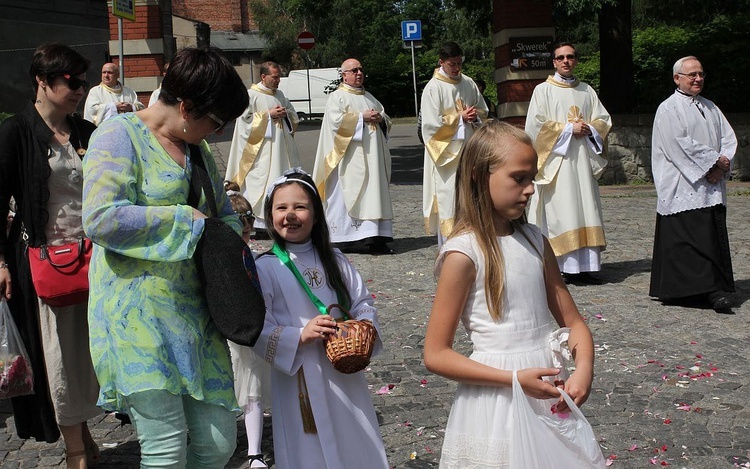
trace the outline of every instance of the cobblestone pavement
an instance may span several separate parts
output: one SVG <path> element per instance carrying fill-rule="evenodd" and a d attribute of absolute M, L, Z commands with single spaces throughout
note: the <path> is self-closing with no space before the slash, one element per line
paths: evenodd
<path fill-rule="evenodd" d="M 596 346 L 596 375 L 591 396 L 583 409 L 592 424 L 606 456 L 611 456 L 613 468 L 642 468 L 661 465 L 695 469 L 750 467 L 750 405 L 746 401 L 750 384 L 747 359 L 750 324 L 750 183 L 732 183 L 728 205 L 728 227 L 737 287 L 735 315 L 720 315 L 701 307 L 664 306 L 647 297 L 655 206 L 654 188 L 647 186 L 602 187 L 608 249 L 604 252 L 603 286 L 570 286 L 570 290 L 593 333 Z M 422 363 L 422 344 L 435 286 L 432 267 L 436 252 L 435 237 L 424 235 L 421 211 L 421 156 L 412 125 L 395 126 L 391 147 L 394 155 L 392 193 L 394 204 L 395 256 L 350 255 L 375 297 L 384 334 L 385 352 L 374 359 L 367 373 L 391 466 L 399 468 L 437 468 L 443 433 L 456 384 L 428 373 Z M 0 464 L 3 468 L 64 467 L 63 443 L 50 444 L 19 440 L 14 434 L 9 402 L 0 400 Z M 138 468 L 139 448 L 130 426 L 120 427 L 113 416 L 102 416 L 89 422 L 96 440 L 102 448 L 101 468 Z M 241 468 L 247 448 L 243 426 L 238 420 L 238 448 L 228 467 Z M 263 451 L 273 461 L 270 418 L 266 418 Z M 302 159 L 309 160 L 317 133 L 311 129 Z M 461 328 L 456 337 L 456 348 L 465 353 L 470 349 Z M 221 165 L 228 147 L 226 140 L 213 144 Z M 256 248 L 267 248 L 267 242 L 258 242 Z"/>

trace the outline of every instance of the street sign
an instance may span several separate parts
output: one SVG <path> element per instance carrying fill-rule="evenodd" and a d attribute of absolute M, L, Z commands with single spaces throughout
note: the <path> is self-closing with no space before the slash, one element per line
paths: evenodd
<path fill-rule="evenodd" d="M 402 48 L 405 49 L 411 49 L 412 47 L 417 48 L 421 48 L 423 47 L 421 39 L 420 41 L 403 41 L 403 45 Z"/>
<path fill-rule="evenodd" d="M 407 41 L 422 41 L 421 24 L 421 20 L 409 20 L 407 21 L 402 21 L 401 25 L 402 33 L 402 40 Z"/>
<path fill-rule="evenodd" d="M 553 68 L 552 63 L 551 55 L 548 49 L 553 40 L 553 37 L 521 37 L 519 38 L 510 38 L 509 43 L 511 50 L 511 71 L 528 70 L 545 70 Z"/>
<path fill-rule="evenodd" d="M 134 0 L 112 0 L 112 12 L 113 16 L 127 19 L 135 22 L 135 9 Z"/>
<path fill-rule="evenodd" d="M 311 33 L 307 31 L 302 31 L 297 37 L 297 43 L 299 47 L 305 50 L 312 49 L 315 45 L 315 36 Z"/>

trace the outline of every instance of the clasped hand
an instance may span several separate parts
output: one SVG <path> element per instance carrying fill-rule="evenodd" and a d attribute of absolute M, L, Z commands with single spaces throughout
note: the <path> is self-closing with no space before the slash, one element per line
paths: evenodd
<path fill-rule="evenodd" d="M 585 137 L 591 135 L 591 130 L 588 124 L 582 122 L 577 122 L 573 123 L 573 135 L 578 138 Z"/>
<path fill-rule="evenodd" d="M 327 340 L 329 336 L 335 333 L 337 329 L 336 322 L 330 315 L 318 315 L 310 320 L 304 327 L 302 330 L 300 338 L 300 343 L 307 344 L 312 342 L 317 339 Z"/>
<path fill-rule="evenodd" d="M 461 112 L 461 115 L 464 121 L 469 122 L 475 122 L 477 119 L 477 114 L 476 107 L 474 106 L 469 106 Z"/>
<path fill-rule="evenodd" d="M 366 111 L 363 113 L 363 117 L 366 122 L 373 123 L 378 123 L 382 121 L 383 119 L 379 112 L 373 109 Z"/>
<path fill-rule="evenodd" d="M 729 160 L 726 156 L 721 155 L 713 167 L 709 171 L 706 175 L 707 182 L 714 184 L 720 181 L 724 176 L 731 169 L 731 164 Z"/>
<path fill-rule="evenodd" d="M 269 114 L 272 119 L 277 119 L 285 115 L 286 115 L 286 110 L 283 106 L 278 105 L 270 110 L 269 109 Z"/>

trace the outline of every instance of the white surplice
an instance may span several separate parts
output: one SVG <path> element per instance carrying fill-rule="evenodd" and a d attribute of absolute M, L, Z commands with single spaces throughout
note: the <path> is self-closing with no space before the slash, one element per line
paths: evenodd
<path fill-rule="evenodd" d="M 392 238 L 392 206 L 389 188 L 391 172 L 391 158 L 387 143 L 387 136 L 391 126 L 391 121 L 380 102 L 362 88 L 355 88 L 342 84 L 328 99 L 316 154 L 313 178 L 324 201 L 332 243 L 357 241 L 373 237 Z M 381 125 L 363 122 L 362 113 L 371 109 L 378 111 L 383 118 Z"/>
<path fill-rule="evenodd" d="M 281 91 L 269 89 L 261 84 L 255 84 L 248 90 L 249 106 L 236 122 L 227 165 L 226 179 L 237 183 L 243 196 L 249 201 L 256 217 L 255 228 L 266 229 L 264 217 L 264 201 L 268 185 L 280 176 L 287 169 L 300 166 L 298 150 L 293 136 L 300 120 L 290 102 Z M 278 105 L 286 109 L 286 118 L 270 119 L 269 111 Z"/>
<path fill-rule="evenodd" d="M 601 205 L 597 180 L 607 163 L 604 156 L 606 137 L 612 125 L 610 116 L 599 100 L 597 94 L 590 86 L 575 79 L 570 83 L 564 83 L 550 76 L 547 81 L 537 86 L 533 93 L 527 116 L 525 130 L 531 136 L 538 154 L 538 172 L 535 182 L 535 192 L 529 201 L 528 221 L 539 226 L 548 238 L 558 260 L 560 270 L 567 273 L 598 271 L 601 267 L 600 253 L 606 246 Z M 592 136 L 577 138 L 572 136 L 572 123 L 585 121 L 592 130 Z"/>
<path fill-rule="evenodd" d="M 689 210 L 714 206 L 718 204 L 726 205 L 726 181 L 728 175 L 715 184 L 709 183 L 705 176 L 722 155 L 732 161 L 737 148 L 737 138 L 731 126 L 719 108 L 711 101 L 700 96 L 689 96 L 676 92 L 660 104 L 655 115 L 652 136 L 652 169 L 657 192 L 657 212 L 662 215 L 669 215 Z"/>
<path fill-rule="evenodd" d="M 276 468 L 283 469 L 314 468 L 341 469 L 385 469 L 389 467 L 375 411 L 364 373 L 343 374 L 335 370 L 326 356 L 322 339 L 309 344 L 300 344 L 301 331 L 308 321 L 320 314 L 292 273 L 274 254 L 259 256 L 256 263 L 267 309 L 264 328 L 253 350 L 272 365 L 271 376 L 273 433 Z M 286 243 L 290 257 L 313 292 L 326 306 L 338 302 L 335 292 L 327 285 L 319 254 L 309 242 L 301 244 Z M 372 297 L 358 272 L 337 249 L 337 261 L 352 298 L 351 318 L 371 320 L 378 332 L 373 355 L 382 349 L 381 334 Z M 304 433 L 300 407 L 298 373 L 303 369 L 310 402 L 318 433 Z M 340 317 L 340 312 L 334 308 L 333 317 Z"/>

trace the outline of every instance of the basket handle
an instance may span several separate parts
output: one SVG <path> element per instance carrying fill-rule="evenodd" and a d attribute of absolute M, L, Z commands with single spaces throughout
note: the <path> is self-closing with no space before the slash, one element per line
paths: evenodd
<path fill-rule="evenodd" d="M 349 310 L 337 303 L 333 303 L 326 308 L 326 314 L 331 315 L 331 313 L 332 309 L 336 308 L 340 310 L 343 314 L 344 318 L 344 320 L 346 320 L 350 319 L 349 312 Z"/>

